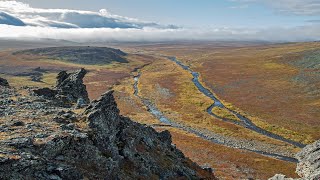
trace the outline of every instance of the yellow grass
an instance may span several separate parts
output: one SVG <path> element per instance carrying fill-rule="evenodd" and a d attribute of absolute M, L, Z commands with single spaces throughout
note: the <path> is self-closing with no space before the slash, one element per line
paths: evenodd
<path fill-rule="evenodd" d="M 218 116 L 224 118 L 225 118 L 236 121 L 240 121 L 239 119 L 228 110 L 224 108 L 216 107 L 215 106 L 212 110 L 212 114 L 213 113 Z"/>

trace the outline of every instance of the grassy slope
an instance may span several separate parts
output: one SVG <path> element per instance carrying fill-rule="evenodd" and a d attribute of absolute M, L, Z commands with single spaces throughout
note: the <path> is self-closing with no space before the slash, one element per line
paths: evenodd
<path fill-rule="evenodd" d="M 214 168 L 215 174 L 218 178 L 225 179 L 246 179 L 250 178 L 257 179 L 267 179 L 271 177 L 275 174 L 280 173 L 287 175 L 289 177 L 298 177 L 295 173 L 295 169 L 296 165 L 294 163 L 290 163 L 278 160 L 272 158 L 268 158 L 257 154 L 235 149 L 229 148 L 219 145 L 217 145 L 201 139 L 191 134 L 175 129 L 170 128 L 168 129 L 171 133 L 173 138 L 173 142 L 177 145 L 177 147 L 183 151 L 187 157 L 201 165 L 208 165 Z M 159 128 L 158 130 L 163 130 L 163 128 Z"/>

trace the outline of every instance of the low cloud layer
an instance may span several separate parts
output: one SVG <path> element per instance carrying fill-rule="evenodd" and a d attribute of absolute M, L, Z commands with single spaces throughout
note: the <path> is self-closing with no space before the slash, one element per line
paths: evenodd
<path fill-rule="evenodd" d="M 148 22 L 121 16 L 110 14 L 107 10 L 103 9 L 98 12 L 84 11 L 61 9 L 45 9 L 33 8 L 26 4 L 14 1 L 0 1 L 0 38 L 13 39 L 40 39 L 44 38 L 75 41 L 78 42 L 102 42 L 106 41 L 111 42 L 117 41 L 128 42 L 139 42 L 187 40 L 237 40 L 252 41 L 256 40 L 269 41 L 307 41 L 320 40 L 320 24 L 316 23 L 308 26 L 294 27 L 288 28 L 278 27 L 261 29 L 241 28 L 185 28 L 172 25 L 163 25 L 152 22 Z"/>
<path fill-rule="evenodd" d="M 253 29 L 230 29 L 226 28 L 216 29 L 159 29 L 152 28 L 134 29 L 127 28 L 123 29 L 119 28 L 114 29 L 110 28 L 90 28 L 70 29 L 60 28 L 21 26 L 0 25 L 0 38 L 17 39 L 39 39 L 44 38 L 53 39 L 68 40 L 78 42 L 144 42 L 186 40 L 200 40 L 204 41 L 215 40 L 226 40 L 249 41 L 254 41 L 258 40 L 263 41 L 309 41 L 320 40 L 320 25 L 305 26 L 293 28 L 283 28 Z"/>

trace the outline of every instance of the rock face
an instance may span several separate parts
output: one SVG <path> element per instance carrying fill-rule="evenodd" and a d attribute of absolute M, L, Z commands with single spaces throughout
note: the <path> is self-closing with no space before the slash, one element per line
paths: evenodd
<path fill-rule="evenodd" d="M 9 87 L 9 84 L 7 80 L 3 78 L 0 77 L 0 86 Z"/>
<path fill-rule="evenodd" d="M 134 122 L 127 118 L 120 115 L 112 91 L 105 93 L 99 100 L 94 101 L 81 113 L 75 113 L 69 108 L 57 106 L 48 99 L 42 96 L 27 96 L 22 98 L 23 105 L 12 106 L 19 103 L 15 101 L 9 106 L 14 108 L 10 114 L 2 117 L 0 127 L 0 180 L 23 179 L 57 180 L 64 179 L 68 180 L 87 179 L 215 179 L 210 170 L 205 170 L 185 157 L 172 143 L 169 131 L 157 132 L 152 128 Z M 82 79 L 83 69 L 71 75 L 61 72 L 57 87 L 65 87 L 74 79 Z M 17 92 L 12 93 L 3 91 L 2 95 L 8 99 L 18 99 L 12 96 L 23 96 Z M 28 111 L 28 116 L 18 108 Z M 24 119 L 30 115 L 30 119 Z"/>
<path fill-rule="evenodd" d="M 86 86 L 83 83 L 83 79 L 87 72 L 85 69 L 81 69 L 74 72 L 68 73 L 66 71 L 62 71 L 58 74 L 57 78 L 56 87 L 53 89 L 47 88 L 43 88 L 35 90 L 34 91 L 35 94 L 45 97 L 49 99 L 55 100 L 57 104 L 59 104 L 63 106 L 70 106 L 76 103 L 77 103 L 77 106 L 82 106 L 88 104 L 90 101 L 88 97 L 88 94 L 86 90 Z"/>
<path fill-rule="evenodd" d="M 83 79 L 87 72 L 84 68 L 81 69 L 71 73 L 67 73 L 66 71 L 63 71 L 58 74 L 57 78 L 56 91 L 57 89 L 59 95 L 61 95 L 66 96 L 68 100 L 72 103 L 76 103 L 79 98 L 83 99 L 85 103 L 89 103 L 90 101 L 88 97 L 88 94 L 86 90 L 86 86 L 83 83 Z"/>
<path fill-rule="evenodd" d="M 130 174 L 131 178 L 136 179 L 142 178 L 146 179 L 150 178 L 161 179 L 175 179 L 183 177 L 189 179 L 197 179 L 198 176 L 196 171 L 191 167 L 196 165 L 187 160 L 184 155 L 172 145 L 170 132 L 166 131 L 158 133 L 152 128 L 141 125 L 132 121 L 128 118 L 120 116 L 117 106 L 111 91 L 102 96 L 98 101 L 94 101 L 91 106 L 87 107 L 86 113 L 88 116 L 89 126 L 92 130 L 92 140 L 99 150 L 109 158 L 106 164 L 109 164 L 108 171 L 105 171 L 105 175 L 113 179 L 117 178 L 124 179 L 128 178 L 128 173 Z"/>
<path fill-rule="evenodd" d="M 320 140 L 319 140 L 314 143 L 305 147 L 302 151 L 297 154 L 297 156 L 296 156 L 299 161 L 296 171 L 298 175 L 305 179 L 315 180 L 319 180 L 320 178 Z"/>
<path fill-rule="evenodd" d="M 309 145 L 302 149 L 302 151 L 297 154 L 296 157 L 297 158 L 299 162 L 297 165 L 296 172 L 301 178 L 296 179 L 288 178 L 284 175 L 278 174 L 268 180 L 319 180 L 320 178 L 320 140 L 319 140 L 314 143 Z"/>

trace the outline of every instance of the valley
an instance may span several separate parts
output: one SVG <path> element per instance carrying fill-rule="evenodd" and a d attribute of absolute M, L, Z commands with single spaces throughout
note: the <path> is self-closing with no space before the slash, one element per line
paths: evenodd
<path fill-rule="evenodd" d="M 87 48 L 71 47 L 66 50 L 81 49 L 86 56 L 85 61 L 78 61 L 80 56 L 60 56 L 65 52 L 53 48 L 42 49 L 39 55 L 39 49 L 23 51 L 11 50 L 1 50 L 0 55 L 0 76 L 7 79 L 12 85 L 19 87 L 27 86 L 48 87 L 54 86 L 55 77 L 60 70 L 74 70 L 84 66 L 88 71 L 88 75 L 84 79 L 88 92 L 90 100 L 96 99 L 106 91 L 112 89 L 121 114 L 129 117 L 135 121 L 152 127 L 161 132 L 165 130 L 170 131 L 175 145 L 188 157 L 202 166 L 209 166 L 213 168 L 215 176 L 221 179 L 266 179 L 278 173 L 284 174 L 291 177 L 298 177 L 295 173 L 295 165 L 297 161 L 294 155 L 302 148 L 320 138 L 319 133 L 320 101 L 319 94 L 320 80 L 318 75 L 320 70 L 317 61 L 312 60 L 318 58 L 319 43 L 260 44 L 235 42 L 212 43 L 140 44 L 112 44 L 107 46 L 121 50 L 115 52 L 118 57 L 107 55 L 108 59 L 103 60 L 105 51 L 97 51 L 94 44 Z"/>

